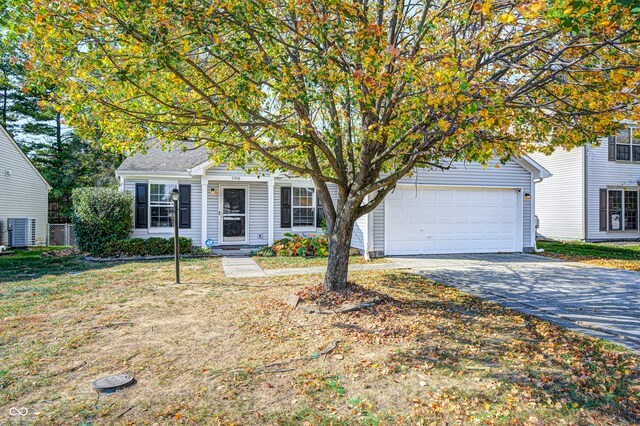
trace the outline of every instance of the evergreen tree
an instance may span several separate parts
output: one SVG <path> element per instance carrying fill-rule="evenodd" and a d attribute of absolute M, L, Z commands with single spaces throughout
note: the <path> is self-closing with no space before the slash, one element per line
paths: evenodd
<path fill-rule="evenodd" d="M 71 214 L 71 195 L 74 188 L 86 186 L 107 186 L 116 184 L 114 172 L 122 160 L 120 155 L 102 151 L 97 138 L 91 141 L 78 137 L 70 127 L 65 125 L 62 115 L 50 107 L 44 106 L 43 101 L 54 99 L 56 95 L 56 87 L 52 85 L 44 90 L 37 90 L 29 85 L 28 78 L 29 71 L 25 65 L 25 56 L 21 49 L 19 40 L 4 26 L 0 9 L 0 118 L 1 122 L 52 187 L 49 196 L 49 222 L 70 222 Z"/>

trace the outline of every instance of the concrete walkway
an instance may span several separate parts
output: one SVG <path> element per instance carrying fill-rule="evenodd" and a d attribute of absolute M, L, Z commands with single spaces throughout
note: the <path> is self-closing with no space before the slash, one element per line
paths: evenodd
<path fill-rule="evenodd" d="M 537 316 L 572 330 L 619 344 L 640 353 L 640 272 L 598 267 L 580 263 L 560 261 L 539 256 L 522 254 L 493 254 L 489 255 L 465 255 L 406 257 L 397 257 L 393 260 L 430 279 L 449 285 L 512 309 Z"/>
<path fill-rule="evenodd" d="M 323 266 L 319 267 L 293 268 L 265 270 L 263 271 L 268 276 L 285 276 L 296 275 L 319 274 L 324 274 L 326 271 L 326 267 Z M 409 269 L 409 268 L 400 264 L 388 262 L 390 263 L 363 264 L 349 265 L 349 272 L 358 271 L 392 270 L 393 269 Z"/>
<path fill-rule="evenodd" d="M 292 268 L 264 270 L 250 257 L 222 257 L 222 265 L 226 276 L 232 278 L 247 278 L 256 277 L 279 276 L 305 275 L 312 274 L 323 274 L 326 270 L 325 266 L 316 267 Z M 349 265 L 349 271 L 368 271 L 398 269 L 408 269 L 407 267 L 397 263 L 390 263 L 363 264 Z"/>
<path fill-rule="evenodd" d="M 222 265 L 226 276 L 232 278 L 264 277 L 267 276 L 257 263 L 250 257 L 222 257 Z"/>

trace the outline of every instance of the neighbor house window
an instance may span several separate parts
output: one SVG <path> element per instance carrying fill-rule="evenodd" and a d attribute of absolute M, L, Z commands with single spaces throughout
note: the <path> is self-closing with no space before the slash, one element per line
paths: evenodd
<path fill-rule="evenodd" d="M 157 184 L 151 183 L 149 186 L 149 193 L 150 200 L 149 204 L 150 208 L 150 221 L 151 227 L 164 228 L 168 228 L 173 227 L 173 203 L 171 193 L 171 191 L 178 186 L 174 184 Z"/>
<path fill-rule="evenodd" d="M 610 231 L 619 231 L 638 230 L 638 190 L 608 190 L 608 225 Z"/>
<path fill-rule="evenodd" d="M 304 187 L 292 187 L 292 201 L 293 227 L 315 227 L 316 213 L 315 192 L 314 188 Z"/>
<path fill-rule="evenodd" d="M 615 152 L 616 160 L 621 161 L 633 161 L 640 162 L 640 139 L 634 137 L 637 136 L 640 138 L 640 130 L 636 133 L 634 128 L 627 128 L 620 132 L 615 139 Z"/>

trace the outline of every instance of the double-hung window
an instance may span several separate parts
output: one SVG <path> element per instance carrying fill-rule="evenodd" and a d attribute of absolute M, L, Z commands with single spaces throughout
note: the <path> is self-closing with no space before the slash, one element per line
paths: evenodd
<path fill-rule="evenodd" d="M 629 161 L 640 162 L 640 129 L 636 133 L 636 128 L 627 128 L 622 130 L 615 139 L 615 159 L 619 161 Z M 634 137 L 638 135 L 638 139 Z"/>
<path fill-rule="evenodd" d="M 316 202 L 315 189 L 311 187 L 292 187 L 292 203 L 293 227 L 312 228 L 316 228 Z"/>
<path fill-rule="evenodd" d="M 173 227 L 173 204 L 171 191 L 178 186 L 176 184 L 162 183 L 150 183 L 149 188 L 150 223 L 152 228 L 169 228 Z"/>
<path fill-rule="evenodd" d="M 610 231 L 638 231 L 638 190 L 618 189 L 608 189 L 608 205 L 607 209 L 608 227 Z"/>

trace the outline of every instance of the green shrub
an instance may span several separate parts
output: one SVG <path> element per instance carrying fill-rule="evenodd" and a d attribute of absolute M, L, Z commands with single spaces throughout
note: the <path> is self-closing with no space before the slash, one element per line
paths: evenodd
<path fill-rule="evenodd" d="M 88 252 L 95 255 L 101 255 L 109 243 L 127 238 L 131 233 L 133 226 L 133 196 L 127 192 L 121 192 L 115 189 L 107 188 L 77 188 L 72 192 L 74 230 L 79 249 L 84 252 Z"/>
<path fill-rule="evenodd" d="M 173 246 L 173 238 L 170 245 L 167 239 L 155 237 L 151 237 L 145 240 L 145 253 L 142 255 L 158 256 L 163 255 L 172 254 L 174 249 Z"/>
<path fill-rule="evenodd" d="M 174 238 L 165 239 L 163 238 L 153 237 L 146 239 L 137 238 L 114 241 L 110 242 L 101 255 L 104 257 L 119 257 L 142 256 L 161 256 L 174 254 Z M 180 254 L 188 254 L 192 253 L 192 240 L 184 237 L 179 237 Z"/>
<path fill-rule="evenodd" d="M 272 252 L 277 256 L 328 256 L 328 239 L 326 235 L 313 235 L 305 236 L 297 234 L 286 233 L 282 239 L 275 242 L 274 243 L 271 248 Z"/>

